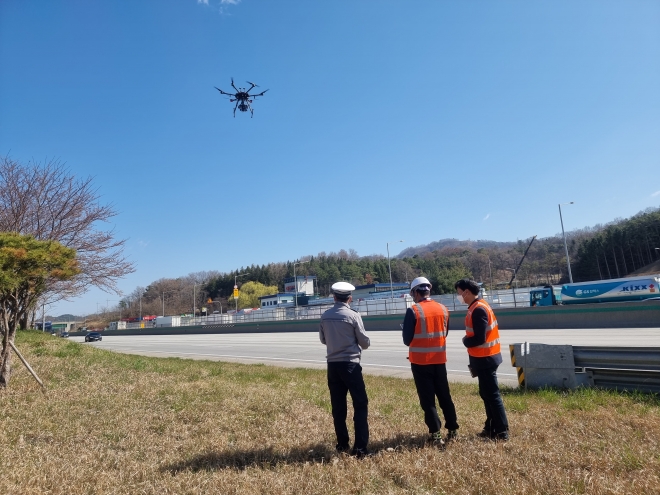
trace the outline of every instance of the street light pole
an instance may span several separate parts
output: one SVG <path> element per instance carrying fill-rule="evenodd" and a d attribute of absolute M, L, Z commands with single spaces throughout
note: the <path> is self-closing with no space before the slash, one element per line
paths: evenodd
<path fill-rule="evenodd" d="M 565 234 L 564 230 L 562 214 L 561 210 L 561 206 L 564 205 L 570 204 L 574 204 L 574 202 L 570 202 L 568 203 L 558 204 L 559 208 L 560 220 L 561 224 L 566 256 L 568 269 L 569 281 L 571 283 L 573 283 L 573 281 L 570 264 L 569 255 L 567 247 L 567 243 Z"/>
<path fill-rule="evenodd" d="M 176 291 L 178 290 L 172 290 L 170 291 L 166 291 L 162 292 L 162 315 L 164 318 L 165 314 L 164 295 L 168 293 L 178 292 Z"/>
<path fill-rule="evenodd" d="M 297 300 L 298 288 L 296 272 L 296 265 L 305 264 L 303 263 L 307 263 L 310 261 L 304 261 L 300 262 L 294 262 L 293 266 L 294 274 L 294 292 L 295 310 L 296 316 L 297 314 Z"/>
<path fill-rule="evenodd" d="M 504 269 L 510 271 L 513 273 L 513 277 L 511 286 L 513 295 L 514 303 L 514 307 L 517 307 L 517 304 L 515 292 L 515 285 L 513 284 L 517 284 L 517 274 L 515 269 L 507 268 Z"/>
<path fill-rule="evenodd" d="M 196 285 L 202 285 L 202 283 L 194 283 L 193 286 L 193 318 L 197 317 L 196 316 L 196 295 L 195 288 L 196 290 Z"/>
<path fill-rule="evenodd" d="M 389 249 L 389 243 L 388 241 L 387 246 L 388 266 L 390 282 L 390 286 L 391 298 L 393 301 L 393 285 L 391 267 Z M 400 241 L 393 241 L 396 242 L 405 242 L 402 240 L 398 240 Z"/>
<path fill-rule="evenodd" d="M 488 255 L 487 255 L 489 265 L 490 281 L 490 285 L 491 297 L 492 299 L 493 283 L 492 272 L 491 261 Z"/>

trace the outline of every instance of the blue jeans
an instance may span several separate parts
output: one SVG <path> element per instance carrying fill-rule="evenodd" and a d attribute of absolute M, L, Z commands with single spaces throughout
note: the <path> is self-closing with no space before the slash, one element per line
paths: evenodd
<path fill-rule="evenodd" d="M 337 438 L 337 446 L 346 449 L 349 445 L 349 433 L 346 425 L 347 409 L 347 393 L 350 393 L 352 399 L 354 412 L 353 418 L 355 433 L 354 449 L 366 451 L 369 438 L 368 418 L 368 400 L 360 364 L 352 362 L 327 362 L 328 385 L 330 393 L 334 426 Z"/>
<path fill-rule="evenodd" d="M 475 370 L 478 378 L 479 386 L 479 393 L 484 403 L 486 414 L 486 421 L 484 426 L 484 430 L 492 434 L 498 434 L 508 431 L 509 426 L 502 398 L 499 390 L 496 372 L 498 367 L 499 366 Z"/>

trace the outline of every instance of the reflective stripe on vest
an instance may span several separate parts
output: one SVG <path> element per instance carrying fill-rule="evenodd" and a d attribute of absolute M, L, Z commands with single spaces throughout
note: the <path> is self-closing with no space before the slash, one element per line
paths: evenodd
<path fill-rule="evenodd" d="M 415 333 L 409 347 L 409 359 L 411 363 L 418 364 L 442 364 L 446 363 L 446 344 L 448 316 L 448 311 L 443 305 L 431 300 L 427 300 L 414 304 L 412 308 L 416 318 Z"/>
<path fill-rule="evenodd" d="M 474 336 L 472 317 L 473 311 L 478 307 L 483 308 L 486 312 L 488 320 L 488 324 L 486 328 L 486 341 L 478 346 L 467 348 L 468 354 L 474 357 L 489 357 L 500 353 L 500 343 L 498 323 L 492 310 L 485 301 L 478 299 L 475 305 L 467 312 L 465 321 L 466 327 L 466 335 L 470 337 Z"/>

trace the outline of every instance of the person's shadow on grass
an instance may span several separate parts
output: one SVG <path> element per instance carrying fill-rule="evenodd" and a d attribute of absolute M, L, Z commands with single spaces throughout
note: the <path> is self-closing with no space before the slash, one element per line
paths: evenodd
<path fill-rule="evenodd" d="M 254 450 L 227 450 L 216 452 L 209 452 L 184 460 L 161 467 L 161 471 L 168 472 L 174 475 L 183 471 L 210 471 L 226 469 L 238 469 L 242 470 L 248 467 L 261 467 L 269 469 L 280 464 L 330 463 L 335 458 L 346 456 L 337 454 L 330 445 L 323 443 L 292 448 L 284 451 L 276 451 L 272 446 Z M 389 452 L 418 449 L 424 447 L 426 436 L 397 435 L 391 438 L 370 443 L 369 448 L 372 453 Z"/>

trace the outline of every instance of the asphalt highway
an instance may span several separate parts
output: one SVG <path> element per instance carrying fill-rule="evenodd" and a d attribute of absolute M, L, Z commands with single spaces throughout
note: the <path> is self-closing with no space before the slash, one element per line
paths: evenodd
<path fill-rule="evenodd" d="M 162 357 L 174 357 L 248 363 L 262 363 L 276 366 L 325 368 L 325 346 L 320 343 L 317 333 L 302 333 L 226 334 L 191 335 L 119 336 L 104 336 L 102 341 L 87 344 L 114 351 L 131 354 Z M 498 376 L 501 383 L 517 385 L 516 370 L 511 365 L 509 354 L 509 344 L 526 342 L 552 344 L 589 345 L 621 347 L 660 347 L 660 328 L 625 329 L 528 330 L 500 330 L 502 347 L 503 363 L 498 370 Z M 362 354 L 362 364 L 365 373 L 412 378 L 407 357 L 407 348 L 403 345 L 400 332 L 379 331 L 368 332 L 372 345 Z M 450 331 L 447 345 L 449 381 L 471 381 L 467 368 L 468 360 L 466 351 L 461 342 L 464 332 Z M 84 337 L 71 337 L 71 340 L 84 341 Z"/>

